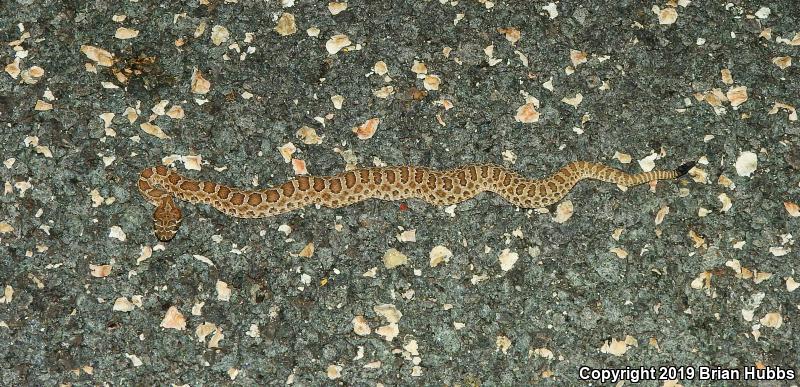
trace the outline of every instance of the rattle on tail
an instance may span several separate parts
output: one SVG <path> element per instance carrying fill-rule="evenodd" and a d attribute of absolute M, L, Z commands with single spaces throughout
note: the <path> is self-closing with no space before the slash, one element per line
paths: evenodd
<path fill-rule="evenodd" d="M 242 218 L 256 218 L 273 216 L 315 204 L 333 208 L 346 206 L 371 198 L 386 200 L 421 199 L 433 205 L 449 205 L 465 201 L 484 191 L 489 191 L 499 195 L 511 204 L 524 208 L 540 208 L 559 202 L 581 179 L 593 179 L 629 187 L 655 180 L 675 179 L 688 173 L 695 163 L 688 162 L 673 170 L 663 170 L 632 174 L 597 163 L 578 161 L 568 164 L 549 177 L 539 180 L 526 178 L 502 166 L 491 164 L 473 164 L 447 170 L 436 170 L 424 167 L 406 166 L 355 169 L 332 176 L 302 176 L 289 180 L 281 185 L 260 190 L 245 190 L 222 185 L 209 181 L 200 181 L 187 178 L 164 166 L 146 168 L 139 174 L 138 187 L 143 196 L 156 207 L 153 217 L 155 235 L 161 241 L 169 241 L 176 235 L 183 215 L 174 201 L 175 197 L 193 203 L 209 204 L 226 215 Z"/>

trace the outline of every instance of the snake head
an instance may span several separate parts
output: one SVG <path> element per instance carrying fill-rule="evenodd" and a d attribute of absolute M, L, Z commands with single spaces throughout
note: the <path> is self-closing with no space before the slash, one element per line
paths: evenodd
<path fill-rule="evenodd" d="M 161 199 L 153 214 L 154 228 L 154 232 L 157 238 L 162 242 L 166 242 L 174 238 L 180 226 L 182 215 L 180 208 L 175 204 L 171 196 L 166 196 Z"/>
<path fill-rule="evenodd" d="M 689 162 L 685 163 L 677 168 L 675 172 L 679 175 L 677 176 L 680 177 L 687 174 L 696 164 L 693 160 Z"/>

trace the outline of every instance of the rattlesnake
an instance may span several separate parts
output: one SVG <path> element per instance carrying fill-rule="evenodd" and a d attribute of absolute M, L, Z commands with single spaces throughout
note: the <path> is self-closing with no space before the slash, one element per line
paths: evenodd
<path fill-rule="evenodd" d="M 495 164 L 473 164 L 447 170 L 437 170 L 425 167 L 405 166 L 355 169 L 332 176 L 300 176 L 274 187 L 258 190 L 239 189 L 211 182 L 190 179 L 164 166 L 146 168 L 141 173 L 137 185 L 143 196 L 156 207 L 153 216 L 156 237 L 162 241 L 169 241 L 174 237 L 180 225 L 182 214 L 173 197 L 194 203 L 205 203 L 230 216 L 241 218 L 256 218 L 273 216 L 315 204 L 333 208 L 347 206 L 366 199 L 398 200 L 416 198 L 435 205 L 449 205 L 465 201 L 484 191 L 494 192 L 512 204 L 524 208 L 536 208 L 548 206 L 561 200 L 579 180 L 590 178 L 629 187 L 655 180 L 672 179 L 685 175 L 694 165 L 694 161 L 684 164 L 674 170 L 663 170 L 632 174 L 597 163 L 578 161 L 568 164 L 549 177 L 539 180 L 526 178 L 513 171 Z"/>

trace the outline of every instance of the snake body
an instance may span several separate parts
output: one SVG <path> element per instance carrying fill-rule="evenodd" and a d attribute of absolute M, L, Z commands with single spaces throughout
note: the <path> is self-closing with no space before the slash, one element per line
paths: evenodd
<path fill-rule="evenodd" d="M 674 170 L 661 170 L 632 174 L 598 163 L 578 161 L 568 164 L 549 177 L 539 180 L 527 178 L 502 166 L 491 164 L 473 164 L 447 170 L 437 170 L 425 167 L 405 166 L 355 169 L 331 176 L 299 176 L 280 185 L 259 190 L 248 190 L 231 187 L 213 182 L 190 179 L 164 166 L 148 167 L 141 172 L 137 185 L 142 195 L 156 207 L 153 215 L 155 236 L 161 241 L 170 241 L 178 231 L 182 217 L 181 211 L 174 201 L 175 197 L 193 203 L 208 204 L 229 216 L 241 218 L 258 218 L 278 215 L 314 204 L 332 208 L 347 206 L 371 198 L 386 200 L 420 199 L 434 205 L 450 205 L 467 200 L 485 191 L 493 192 L 515 206 L 526 208 L 544 207 L 560 201 L 581 179 L 594 179 L 629 187 L 655 180 L 674 179 L 686 174 L 695 164 L 687 163 Z"/>

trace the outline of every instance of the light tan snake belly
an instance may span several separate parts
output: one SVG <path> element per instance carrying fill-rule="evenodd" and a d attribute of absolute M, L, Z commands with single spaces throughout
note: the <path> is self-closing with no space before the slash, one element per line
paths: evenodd
<path fill-rule="evenodd" d="M 513 205 L 524 208 L 544 207 L 559 201 L 582 179 L 594 179 L 629 187 L 655 180 L 674 179 L 687 173 L 695 163 L 687 163 L 674 170 L 663 170 L 632 174 L 598 163 L 578 161 L 567 164 L 551 176 L 539 180 L 526 178 L 513 171 L 498 165 L 488 164 L 467 165 L 447 170 L 436 170 L 424 167 L 406 166 L 355 169 L 332 176 L 300 176 L 277 186 L 259 190 L 239 189 L 211 182 L 190 179 L 164 166 L 146 168 L 139 174 L 138 187 L 143 196 L 156 207 L 153 217 L 157 239 L 167 241 L 174 237 L 180 225 L 182 214 L 174 201 L 174 197 L 193 203 L 209 204 L 226 215 L 242 218 L 256 218 L 273 216 L 315 204 L 333 208 L 347 206 L 366 199 L 399 200 L 414 198 L 436 205 L 449 205 L 465 201 L 485 191 L 496 193 Z"/>

